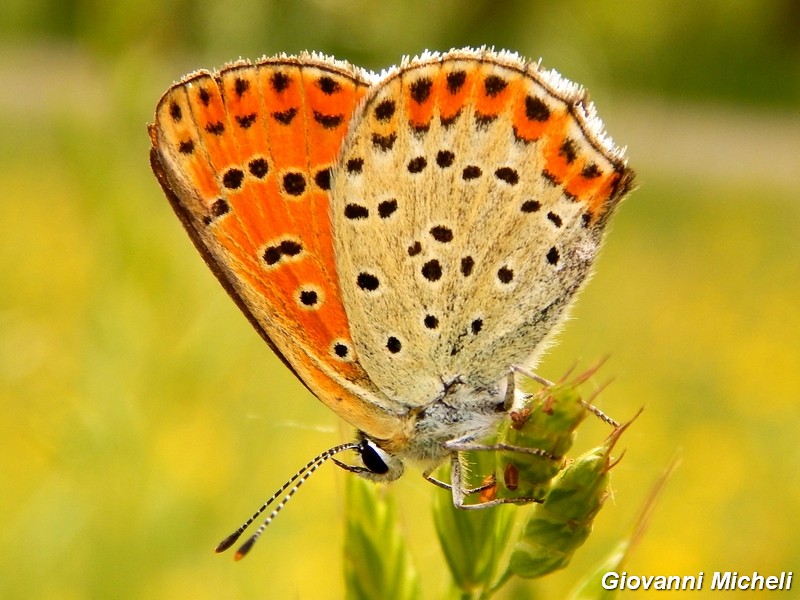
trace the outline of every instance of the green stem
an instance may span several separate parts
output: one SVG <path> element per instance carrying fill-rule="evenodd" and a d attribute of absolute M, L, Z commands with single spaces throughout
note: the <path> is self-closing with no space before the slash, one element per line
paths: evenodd
<path fill-rule="evenodd" d="M 498 592 L 507 582 L 512 576 L 511 570 L 507 569 L 504 573 L 490 589 L 484 591 L 481 598 L 489 598 Z"/>

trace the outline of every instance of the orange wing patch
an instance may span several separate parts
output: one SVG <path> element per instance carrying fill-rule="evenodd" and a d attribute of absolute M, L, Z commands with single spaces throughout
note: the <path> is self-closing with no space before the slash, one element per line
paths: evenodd
<path fill-rule="evenodd" d="M 188 231 L 222 283 L 276 351 L 320 399 L 353 425 L 379 438 L 396 436 L 397 420 L 344 386 L 348 380 L 366 396 L 378 393 L 356 359 L 337 285 L 328 207 L 329 174 L 354 111 L 368 84 L 357 75 L 321 62 L 277 59 L 254 64 L 239 62 L 215 75 L 201 71 L 170 89 L 159 104 L 151 131 L 154 169 Z"/>
<path fill-rule="evenodd" d="M 510 106 L 521 84 L 519 74 L 512 72 L 507 69 L 499 69 L 493 65 L 487 64 L 482 64 L 479 70 L 474 92 L 475 112 L 475 119 L 479 125 L 485 122 L 491 122 L 502 112 L 506 111 Z"/>
<path fill-rule="evenodd" d="M 413 80 L 409 82 L 403 78 L 403 91 L 409 123 L 414 130 L 426 130 L 429 126 L 434 111 L 437 95 L 435 85 L 440 78 L 436 77 L 440 70 L 439 66 L 430 66 L 418 70 L 414 75 Z"/>
<path fill-rule="evenodd" d="M 459 114 L 472 93 L 473 84 L 476 78 L 473 71 L 462 61 L 450 61 L 440 69 L 435 86 L 437 93 L 437 102 L 442 123 L 446 125 L 452 122 Z"/>

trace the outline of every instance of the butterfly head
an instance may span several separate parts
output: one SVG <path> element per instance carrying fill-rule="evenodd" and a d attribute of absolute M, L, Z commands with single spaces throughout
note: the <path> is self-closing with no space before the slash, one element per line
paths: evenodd
<path fill-rule="evenodd" d="M 402 476 L 404 472 L 404 463 L 398 456 L 382 448 L 379 443 L 368 438 L 364 434 L 360 433 L 361 440 L 355 450 L 360 456 L 363 466 L 346 465 L 337 460 L 337 464 L 349 471 L 354 472 L 371 481 L 384 483 L 394 481 Z"/>

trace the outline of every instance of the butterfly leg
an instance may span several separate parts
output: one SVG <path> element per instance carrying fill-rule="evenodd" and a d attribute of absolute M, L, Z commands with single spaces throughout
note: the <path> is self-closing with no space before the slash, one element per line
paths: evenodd
<path fill-rule="evenodd" d="M 436 486 L 449 491 L 452 490 L 452 485 L 435 478 L 431 474 L 433 468 L 423 472 L 423 477 L 429 482 Z M 476 488 L 466 489 L 461 492 L 466 496 L 489 489 L 495 485 L 495 480 L 493 475 L 491 481 Z"/>
<path fill-rule="evenodd" d="M 459 509 L 466 510 L 474 510 L 487 508 L 504 504 L 527 504 L 533 502 L 542 502 L 542 500 L 530 497 L 510 498 L 497 498 L 472 504 L 466 504 L 466 497 L 473 492 L 487 489 L 495 485 L 493 481 L 474 490 L 468 490 L 463 487 L 463 466 L 461 460 L 460 452 L 454 452 L 451 457 L 451 483 L 450 487 L 454 506 Z"/>
<path fill-rule="evenodd" d="M 513 372 L 517 372 L 529 378 L 546 387 L 552 387 L 556 384 L 548 380 L 519 365 L 512 365 L 511 370 L 510 376 L 513 376 Z"/>
<path fill-rule="evenodd" d="M 554 456 L 545 450 L 536 448 L 530 448 L 503 443 L 485 444 L 475 443 L 468 439 L 461 438 L 446 442 L 445 447 L 456 452 L 475 451 L 504 451 L 530 455 L 553 460 L 559 460 L 559 458 Z"/>
<path fill-rule="evenodd" d="M 497 499 L 471 504 L 466 504 L 466 498 L 471 495 L 492 488 L 495 484 L 494 476 L 488 483 L 476 488 L 465 488 L 463 475 L 462 452 L 467 451 L 506 451 L 522 453 L 547 458 L 555 458 L 544 450 L 520 447 L 502 443 L 488 444 L 481 444 L 474 442 L 475 434 L 469 434 L 445 443 L 445 447 L 451 451 L 451 483 L 447 484 L 431 476 L 432 469 L 425 472 L 423 476 L 430 482 L 437 486 L 451 491 L 454 505 L 459 508 L 466 509 L 472 509 L 485 508 L 502 504 L 513 503 L 525 503 L 537 501 L 537 499 L 531 498 Z M 507 385 L 504 400 L 504 408 L 507 412 L 513 408 L 516 398 L 516 388 L 514 378 L 514 369 L 507 374 Z"/>
<path fill-rule="evenodd" d="M 590 412 L 602 421 L 615 428 L 620 427 L 620 423 L 602 411 L 591 403 L 605 388 L 608 384 L 607 382 L 597 390 L 588 401 L 581 400 L 582 405 Z M 511 367 L 512 373 L 517 372 L 547 387 L 552 387 L 556 384 L 547 380 L 520 366 L 515 365 Z M 607 359 L 607 357 L 606 356 L 577 378 L 573 385 L 585 381 L 597 372 Z M 565 380 L 566 376 L 560 381 Z"/>

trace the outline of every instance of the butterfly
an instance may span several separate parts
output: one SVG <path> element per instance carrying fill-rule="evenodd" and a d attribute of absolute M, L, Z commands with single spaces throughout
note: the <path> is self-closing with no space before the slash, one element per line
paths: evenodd
<path fill-rule="evenodd" d="M 150 131 L 152 168 L 173 208 L 204 260 L 259 334 L 310 392 L 358 431 L 355 442 L 334 447 L 312 460 L 279 493 L 342 450 L 356 450 L 362 464 L 335 463 L 375 481 L 388 482 L 402 476 L 406 461 L 420 465 L 426 478 L 452 491 L 454 504 L 463 508 L 483 507 L 503 500 L 469 504 L 459 455 L 496 429 L 517 398 L 514 371 L 533 365 L 589 275 L 609 218 L 635 181 L 624 154 L 609 138 L 583 88 L 510 52 L 468 48 L 441 53 L 426 53 L 378 75 L 317 53 L 231 63 L 217 72 L 197 71 L 171 87 L 159 101 Z M 448 457 L 451 464 L 451 483 L 437 482 L 430 473 Z"/>

